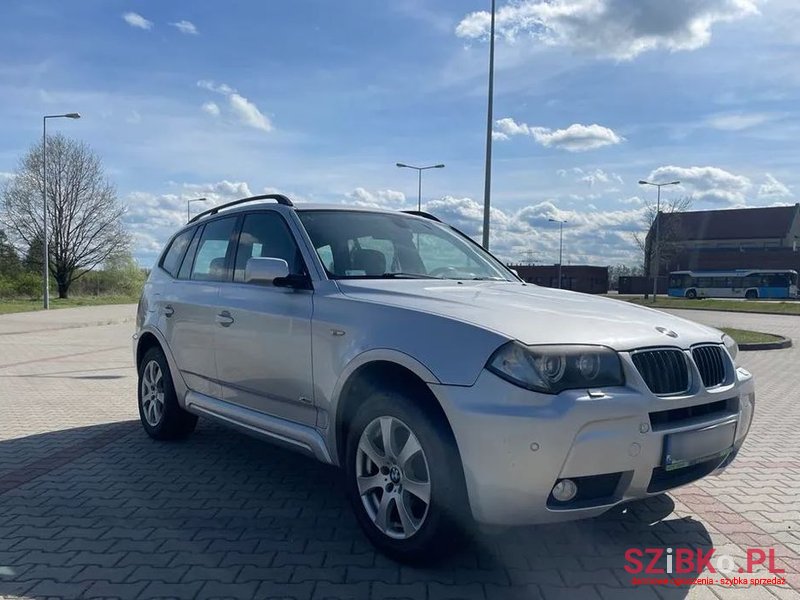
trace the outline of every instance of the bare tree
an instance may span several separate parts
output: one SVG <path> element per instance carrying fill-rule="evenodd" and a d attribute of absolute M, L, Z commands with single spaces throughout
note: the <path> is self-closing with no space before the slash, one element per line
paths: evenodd
<path fill-rule="evenodd" d="M 47 138 L 47 191 L 50 271 L 57 284 L 59 297 L 67 298 L 71 284 L 90 270 L 102 264 L 107 258 L 129 247 L 130 241 L 121 221 L 125 209 L 118 201 L 115 188 L 106 177 L 99 157 L 85 144 L 58 134 Z M 14 177 L 7 182 L 2 190 L 3 208 L 1 219 L 16 242 L 28 246 L 40 244 L 43 236 L 42 181 L 42 147 L 40 143 L 31 148 L 21 160 Z"/>
<path fill-rule="evenodd" d="M 677 252 L 679 239 L 680 225 L 678 219 L 668 218 L 662 218 L 660 225 L 659 239 L 659 259 L 660 265 L 656 268 L 653 254 L 654 246 L 654 231 L 653 226 L 657 216 L 657 205 L 655 201 L 646 201 L 644 208 L 644 223 L 646 227 L 646 231 L 634 233 L 632 238 L 642 253 L 643 260 L 642 265 L 646 277 L 652 277 L 653 270 L 660 271 L 660 267 L 670 262 Z M 694 200 L 689 196 L 661 200 L 661 213 L 667 215 L 687 211 L 691 206 Z"/>

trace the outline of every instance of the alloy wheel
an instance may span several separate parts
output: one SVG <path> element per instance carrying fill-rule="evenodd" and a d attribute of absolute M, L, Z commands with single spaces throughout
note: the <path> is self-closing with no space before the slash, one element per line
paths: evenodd
<path fill-rule="evenodd" d="M 152 360 L 147 363 L 143 370 L 141 380 L 141 398 L 143 413 L 146 421 L 152 427 L 157 427 L 163 417 L 165 396 L 163 382 L 163 374 L 158 361 Z"/>
<path fill-rule="evenodd" d="M 431 495 L 431 479 L 426 456 L 418 439 L 409 426 L 396 417 L 384 416 L 372 420 L 362 432 L 357 449 L 356 464 L 356 475 L 358 491 L 365 510 L 375 526 L 384 534 L 395 539 L 408 539 L 418 532 L 424 523 L 429 511 Z"/>

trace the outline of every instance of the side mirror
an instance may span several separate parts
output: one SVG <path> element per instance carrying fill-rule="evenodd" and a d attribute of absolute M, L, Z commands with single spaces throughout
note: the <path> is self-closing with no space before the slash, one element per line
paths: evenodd
<path fill-rule="evenodd" d="M 289 277 L 289 268 L 286 260 L 274 258 L 254 257 L 247 260 L 245 271 L 245 282 L 263 285 L 274 285 L 276 279 Z"/>

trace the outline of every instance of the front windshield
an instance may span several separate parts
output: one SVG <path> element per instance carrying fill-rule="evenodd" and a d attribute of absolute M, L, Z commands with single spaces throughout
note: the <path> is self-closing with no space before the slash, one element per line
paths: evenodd
<path fill-rule="evenodd" d="M 499 263 L 479 247 L 439 223 L 402 214 L 335 210 L 297 211 L 329 276 L 334 279 L 395 278 L 425 278 L 514 281 L 513 276 Z"/>

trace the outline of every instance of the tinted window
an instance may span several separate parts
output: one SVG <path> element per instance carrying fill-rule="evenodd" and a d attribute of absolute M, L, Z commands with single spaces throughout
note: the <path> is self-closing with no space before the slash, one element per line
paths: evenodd
<path fill-rule="evenodd" d="M 210 222 L 205 227 L 201 236 L 191 272 L 191 279 L 198 280 L 223 281 L 227 279 L 227 269 L 226 258 L 231 241 L 231 238 L 236 221 L 235 216 Z"/>
<path fill-rule="evenodd" d="M 200 237 L 199 228 L 195 228 L 195 235 L 194 235 L 182 262 L 178 275 L 178 279 L 189 279 L 193 263 Z"/>
<path fill-rule="evenodd" d="M 177 274 L 180 263 L 186 249 L 189 244 L 194 233 L 194 229 L 190 229 L 178 235 L 172 242 L 161 263 L 161 267 L 175 278 Z"/>
<path fill-rule="evenodd" d="M 690 277 L 686 275 L 671 275 L 669 282 L 669 287 L 676 288 L 682 288 L 690 286 Z"/>
<path fill-rule="evenodd" d="M 290 273 L 302 275 L 305 271 L 302 259 L 294 239 L 282 217 L 277 213 L 269 211 L 249 214 L 245 217 L 239 239 L 236 255 L 236 260 L 234 274 L 234 281 L 243 282 L 245 278 L 245 271 L 248 259 L 256 257 L 278 258 L 285 260 L 288 264 Z"/>

